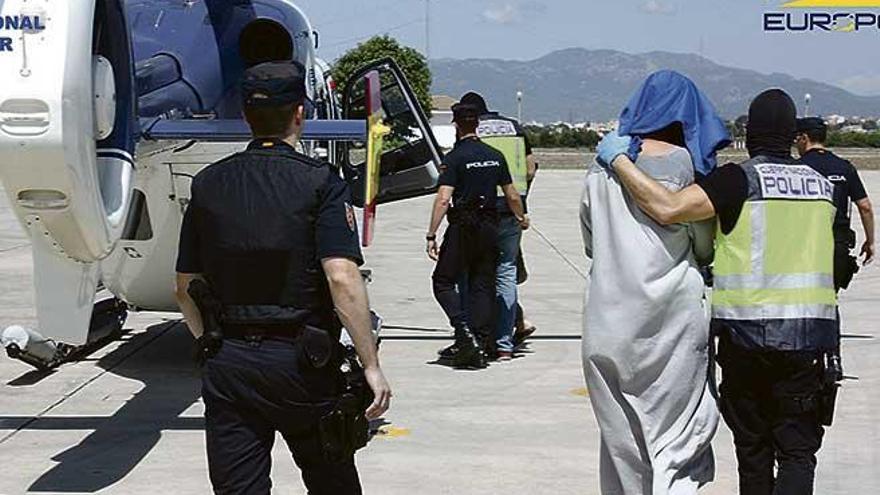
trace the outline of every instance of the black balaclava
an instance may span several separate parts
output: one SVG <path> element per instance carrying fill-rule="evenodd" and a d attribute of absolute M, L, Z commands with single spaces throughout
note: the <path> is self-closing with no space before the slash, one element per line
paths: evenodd
<path fill-rule="evenodd" d="M 796 120 L 797 112 L 795 104 L 791 97 L 781 89 L 772 89 L 762 93 L 754 99 L 750 107 L 746 143 L 751 158 L 761 155 L 782 158 L 791 158 L 791 150 L 797 130 Z"/>

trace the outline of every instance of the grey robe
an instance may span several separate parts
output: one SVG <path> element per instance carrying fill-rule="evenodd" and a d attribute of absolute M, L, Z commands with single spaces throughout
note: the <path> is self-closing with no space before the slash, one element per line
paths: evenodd
<path fill-rule="evenodd" d="M 712 222 L 664 227 L 653 221 L 637 207 L 612 173 L 595 164 L 588 171 L 580 216 L 586 254 L 593 260 L 590 285 L 584 315 L 583 364 L 590 397 L 601 432 L 600 474 L 602 494 L 691 494 L 714 477 L 714 458 L 710 444 L 719 422 L 719 413 L 708 383 L 709 357 L 709 320 L 703 280 L 698 270 L 697 259 L 704 264 L 712 258 Z M 641 156 L 636 165 L 671 190 L 679 190 L 694 182 L 693 164 L 687 150 L 677 148 L 665 156 Z"/>

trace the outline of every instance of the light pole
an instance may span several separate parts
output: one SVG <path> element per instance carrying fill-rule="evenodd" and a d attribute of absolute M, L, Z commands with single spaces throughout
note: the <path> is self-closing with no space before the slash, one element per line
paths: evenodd
<path fill-rule="evenodd" d="M 430 27 L 430 15 L 431 11 L 430 6 L 430 0 L 425 0 L 425 55 L 426 59 L 430 62 L 430 55 L 431 57 L 430 48 L 431 50 L 430 39 L 431 34 Z"/>
<path fill-rule="evenodd" d="M 808 93 L 805 96 L 805 112 L 804 117 L 809 117 L 810 115 L 810 108 L 812 99 L 812 95 Z"/>
<path fill-rule="evenodd" d="M 523 113 L 523 97 L 524 95 L 522 91 L 517 91 L 516 95 L 517 103 L 517 118 L 518 122 L 522 123 Z"/>

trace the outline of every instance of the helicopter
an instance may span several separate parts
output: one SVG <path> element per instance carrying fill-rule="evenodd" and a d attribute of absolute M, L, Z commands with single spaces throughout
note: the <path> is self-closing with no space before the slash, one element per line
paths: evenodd
<path fill-rule="evenodd" d="M 318 56 L 319 36 L 302 10 L 289 0 L 66 0 L 62 2 L 5 1 L 0 6 L 0 177 L 14 213 L 29 236 L 33 252 L 37 329 L 12 324 L 0 336 L 8 355 L 38 368 L 56 367 L 88 347 L 119 335 L 129 311 L 179 312 L 174 295 L 174 269 L 180 225 L 190 197 L 190 180 L 204 167 L 245 147 L 251 135 L 242 115 L 239 81 L 245 69 L 261 62 L 295 60 L 307 68 L 306 122 L 299 151 L 328 161 L 351 186 L 355 205 L 360 208 L 365 247 L 374 235 L 376 206 L 435 192 L 442 155 L 427 118 L 403 72 L 391 58 L 368 63 L 341 85 L 334 81 L 329 64 Z M 96 302 L 98 293 L 110 296 Z"/>

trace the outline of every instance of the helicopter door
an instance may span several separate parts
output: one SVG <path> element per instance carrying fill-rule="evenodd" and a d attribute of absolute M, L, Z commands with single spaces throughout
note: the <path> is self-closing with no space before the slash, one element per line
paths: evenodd
<path fill-rule="evenodd" d="M 381 113 L 384 124 L 392 130 L 385 138 L 380 163 L 380 181 L 376 204 L 386 203 L 433 193 L 436 189 L 442 155 L 427 118 L 404 74 L 392 59 L 385 59 L 373 63 L 361 69 L 346 83 L 343 95 L 343 117 L 349 120 L 364 120 L 368 119 L 366 95 L 368 90 L 365 75 L 372 71 L 377 71 L 381 85 Z M 352 186 L 353 201 L 359 207 L 364 205 L 366 170 L 366 146 L 362 143 L 347 143 L 340 146 L 342 155 L 340 159 L 346 178 Z"/>
<path fill-rule="evenodd" d="M 0 13 L 7 24 L 14 23 L 20 31 L 11 41 L 11 50 L 0 50 L 0 131 L 0 176 L 17 216 L 40 237 L 45 237 L 62 257 L 85 263 L 93 263 L 107 256 L 121 236 L 131 197 L 134 171 L 134 138 L 137 128 L 134 98 L 132 54 L 123 0 L 66 0 L 62 2 L 29 2 L 25 0 L 0 1 Z"/>
<path fill-rule="evenodd" d="M 98 263 L 109 255 L 122 235 L 133 192 L 135 139 L 138 129 L 134 93 L 133 60 L 124 0 L 71 0 L 36 2 L 25 0 L 0 0 L 0 12 L 8 30 L 0 32 L 0 47 L 6 38 L 9 49 L 0 51 L 0 178 L 13 210 L 28 232 L 32 243 L 36 309 L 40 332 L 48 341 L 80 346 L 88 341 L 94 298 L 99 279 Z"/>

